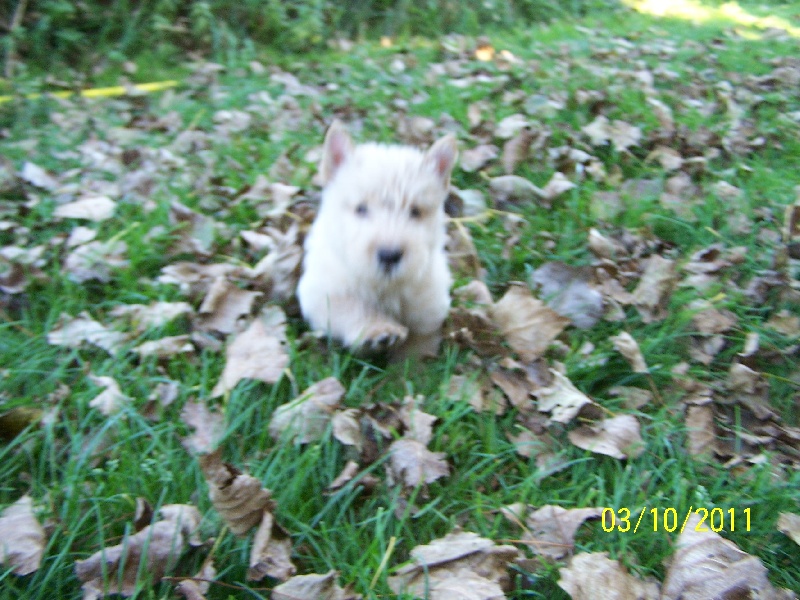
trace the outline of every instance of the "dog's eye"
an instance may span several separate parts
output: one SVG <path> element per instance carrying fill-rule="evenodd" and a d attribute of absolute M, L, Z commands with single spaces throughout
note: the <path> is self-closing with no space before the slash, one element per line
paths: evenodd
<path fill-rule="evenodd" d="M 366 204 L 362 203 L 358 205 L 357 206 L 355 210 L 356 215 L 363 217 L 367 215 L 368 211 Z"/>
<path fill-rule="evenodd" d="M 410 217 L 413 219 L 420 219 L 422 216 L 422 212 L 420 208 L 416 206 L 412 206 L 410 210 Z"/>

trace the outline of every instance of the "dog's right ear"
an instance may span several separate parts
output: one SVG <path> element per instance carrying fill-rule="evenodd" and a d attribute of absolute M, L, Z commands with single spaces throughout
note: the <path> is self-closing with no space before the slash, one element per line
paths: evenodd
<path fill-rule="evenodd" d="M 320 173 L 322 184 L 325 185 L 330 182 L 341 165 L 347 160 L 348 156 L 352 153 L 354 145 L 348 131 L 342 122 L 338 120 L 334 120 L 327 132 L 325 137 L 321 162 L 320 165 Z"/>

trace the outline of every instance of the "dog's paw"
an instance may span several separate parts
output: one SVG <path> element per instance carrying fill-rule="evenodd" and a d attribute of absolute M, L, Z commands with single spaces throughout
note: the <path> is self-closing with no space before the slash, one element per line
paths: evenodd
<path fill-rule="evenodd" d="M 382 352 L 392 348 L 404 342 L 408 335 L 408 329 L 400 324 L 386 321 L 375 323 L 365 328 L 361 335 L 360 344 L 362 349 L 371 352 Z"/>

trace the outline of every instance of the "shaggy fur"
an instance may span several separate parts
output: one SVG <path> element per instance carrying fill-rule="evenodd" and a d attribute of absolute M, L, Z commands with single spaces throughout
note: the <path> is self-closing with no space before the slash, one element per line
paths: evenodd
<path fill-rule="evenodd" d="M 448 192 L 450 174 L 457 154 L 455 139 L 451 136 L 440 139 L 426 153 L 411 147 L 370 143 L 354 146 L 344 126 L 335 121 L 326 135 L 320 169 L 324 187 L 319 212 L 306 239 L 303 274 L 297 290 L 303 315 L 313 328 L 325 332 L 354 349 L 372 351 L 390 350 L 394 358 L 413 353 L 433 353 L 437 351 L 441 327 L 449 309 L 451 280 L 445 253 L 445 223 L 444 202 Z"/>

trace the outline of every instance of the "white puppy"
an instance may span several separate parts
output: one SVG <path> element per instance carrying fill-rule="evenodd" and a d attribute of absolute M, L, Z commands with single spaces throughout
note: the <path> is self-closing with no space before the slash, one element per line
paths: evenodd
<path fill-rule="evenodd" d="M 436 354 L 442 324 L 449 310 L 451 280 L 444 247 L 446 242 L 444 203 L 448 193 L 450 175 L 457 155 L 454 136 L 442 137 L 424 153 L 412 147 L 371 143 L 354 145 L 345 127 L 336 120 L 327 131 L 320 167 L 323 189 L 320 209 L 306 239 L 303 272 L 298 288 L 298 297 L 303 315 L 314 329 L 321 330 L 356 350 L 378 351 L 389 350 L 395 359 L 411 353 Z"/>

